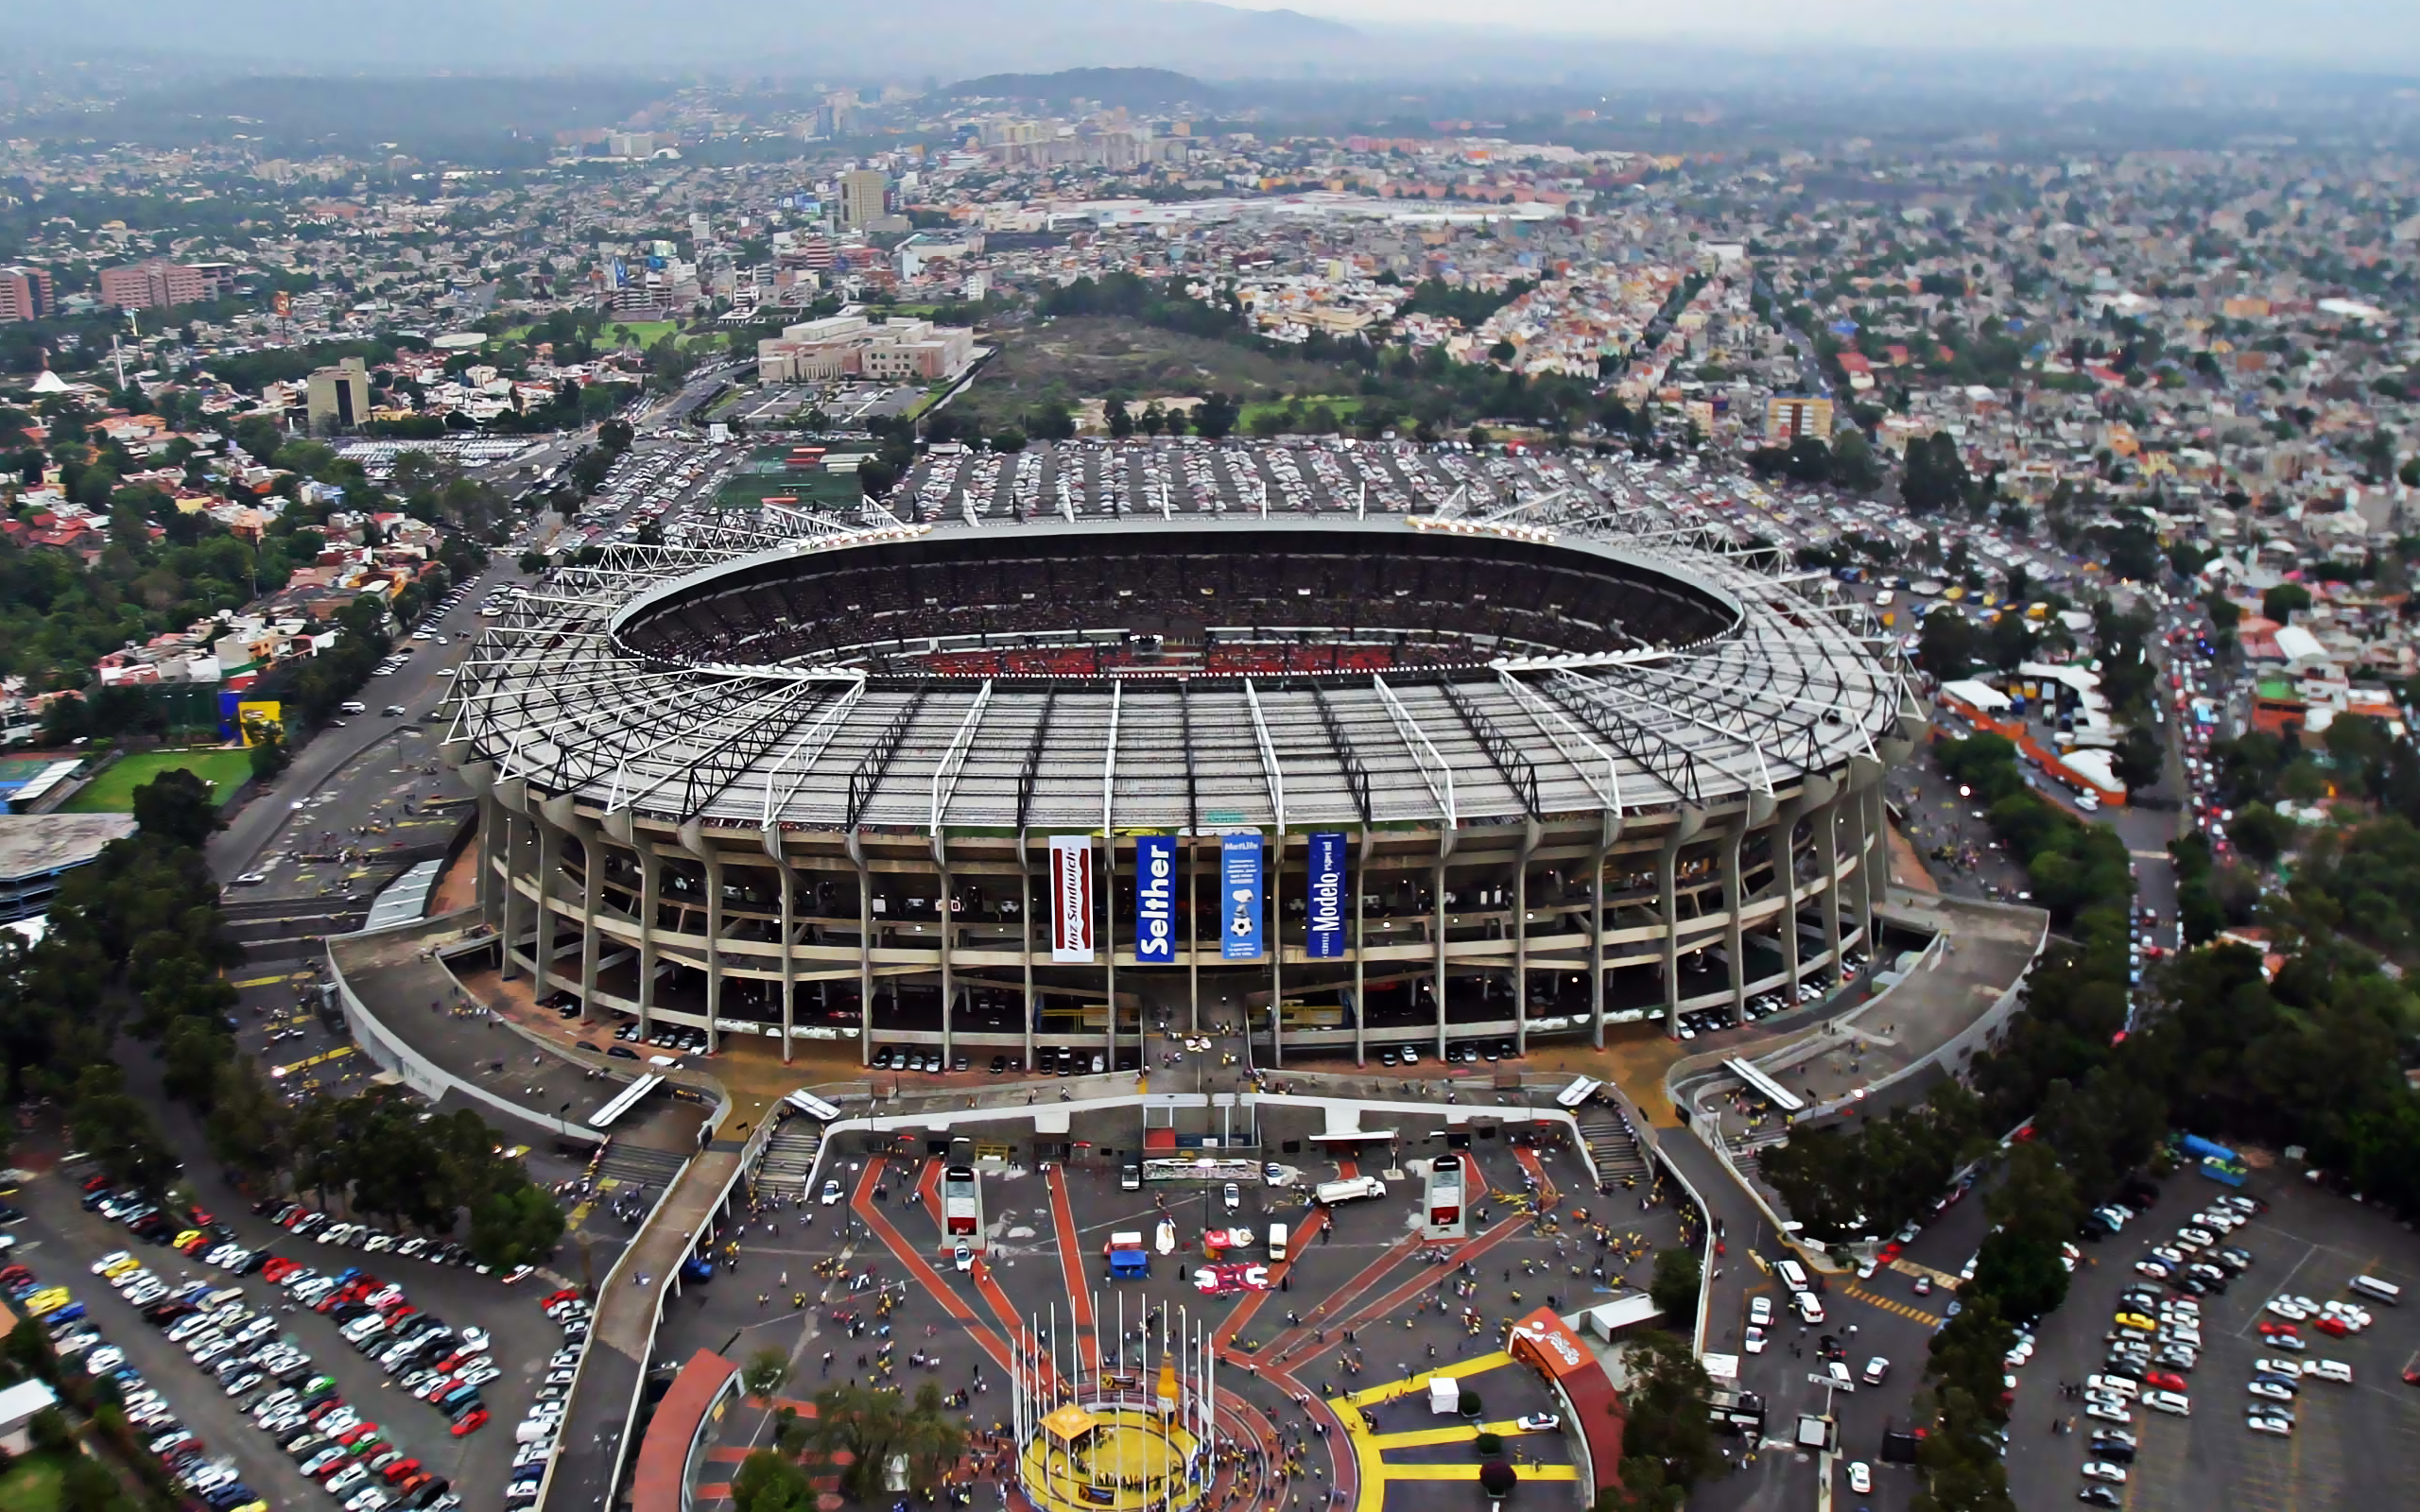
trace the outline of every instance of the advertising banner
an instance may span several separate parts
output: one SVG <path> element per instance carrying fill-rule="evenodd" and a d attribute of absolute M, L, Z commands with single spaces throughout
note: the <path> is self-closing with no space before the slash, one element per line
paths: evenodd
<path fill-rule="evenodd" d="M 1135 916 L 1136 919 L 1135 958 L 1140 965 L 1175 965 L 1175 933 L 1177 877 L 1176 843 L 1170 835 L 1142 835 L 1136 840 Z"/>
<path fill-rule="evenodd" d="M 1050 867 L 1052 937 L 1052 960 L 1062 963 L 1090 964 L 1096 960 L 1093 910 L 1093 850 L 1089 835 L 1059 835 L 1050 838 Z"/>
<path fill-rule="evenodd" d="M 1315 959 L 1341 958 L 1345 951 L 1347 885 L 1346 835 L 1340 832 L 1320 832 L 1308 835 L 1306 954 Z"/>
<path fill-rule="evenodd" d="M 1222 958 L 1228 960 L 1258 960 L 1262 954 L 1263 914 L 1262 843 L 1258 834 L 1229 834 L 1221 837 L 1221 877 Z"/>

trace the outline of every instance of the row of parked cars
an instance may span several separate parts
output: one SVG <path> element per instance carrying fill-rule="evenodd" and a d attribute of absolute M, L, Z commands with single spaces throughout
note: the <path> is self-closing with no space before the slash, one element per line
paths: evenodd
<path fill-rule="evenodd" d="M 287 1199 L 270 1198 L 254 1205 L 254 1211 L 299 1238 L 310 1238 L 328 1246 L 355 1248 L 369 1254 L 389 1253 L 431 1263 L 465 1266 L 481 1275 L 493 1274 L 493 1268 L 481 1263 L 462 1245 L 418 1236 L 399 1236 L 369 1225 L 333 1219 L 330 1215 Z M 511 1270 L 502 1278 L 508 1284 L 529 1275 L 531 1267 L 524 1265 Z M 213 1254 L 202 1257 L 230 1268 L 242 1268 Z"/>
<path fill-rule="evenodd" d="M 531 1505 L 539 1500 L 581 1359 L 587 1346 L 591 1316 L 590 1306 L 576 1289 L 563 1288 L 540 1299 L 543 1310 L 563 1329 L 563 1345 L 548 1361 L 530 1411 L 515 1431 L 516 1449 L 506 1489 L 505 1503 L 509 1509 Z"/>
<path fill-rule="evenodd" d="M 2224 1293 L 2234 1277 L 2252 1266 L 2254 1256 L 2239 1246 L 2221 1242 L 2254 1216 L 2258 1206 L 2254 1199 L 2227 1194 L 2220 1196 L 2180 1227 L 2173 1238 L 2152 1246 L 2135 1267 L 2137 1274 L 2194 1297 Z M 2095 1211 L 2090 1219 L 2114 1233 L 2122 1228 L 2131 1211 L 2123 1206 Z"/>
<path fill-rule="evenodd" d="M 38 1320 L 49 1333 L 52 1349 L 62 1368 L 80 1371 L 113 1387 L 126 1419 L 191 1502 L 214 1512 L 266 1512 L 267 1502 L 244 1481 L 231 1460 L 210 1458 L 200 1438 L 190 1433 L 162 1394 L 126 1361 L 123 1349 L 106 1341 L 66 1286 L 43 1284 L 26 1265 L 14 1263 L 0 1268 L 0 1288 L 26 1316 Z M 111 1256 L 110 1263 L 135 1269 L 130 1256 Z"/>

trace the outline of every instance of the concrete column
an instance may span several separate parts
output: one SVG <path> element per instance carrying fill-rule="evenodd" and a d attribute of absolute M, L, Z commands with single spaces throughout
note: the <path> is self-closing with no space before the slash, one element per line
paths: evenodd
<path fill-rule="evenodd" d="M 482 922 L 501 935 L 503 926 L 503 904 L 506 883 L 505 872 L 510 861 L 510 841 L 507 816 L 502 806 L 490 793 L 480 796 L 480 832 L 478 840 L 481 850 L 477 873 L 477 903 Z"/>
<path fill-rule="evenodd" d="M 1888 896 L 1888 833 L 1883 789 L 1878 769 L 1862 794 L 1864 829 L 1862 856 L 1859 869 L 1865 952 L 1870 958 L 1876 950 L 1875 915 Z"/>
<path fill-rule="evenodd" d="M 556 908 L 551 885 L 562 862 L 562 837 L 555 826 L 547 822 L 539 807 L 533 804 L 527 819 L 535 839 L 536 857 L 533 939 L 531 950 L 534 995 L 543 1000 L 549 991 L 555 943 L 554 935 Z"/>
<path fill-rule="evenodd" d="M 952 1053 L 954 1023 L 954 979 L 951 962 L 951 948 L 953 936 L 949 874 L 944 837 L 938 833 L 931 836 L 932 853 L 936 870 L 940 951 L 940 971 L 942 1026 L 942 1055 L 945 1066 Z"/>
<path fill-rule="evenodd" d="M 1705 817 L 1702 810 L 1685 809 L 1677 811 L 1661 847 L 1658 859 L 1659 907 L 1663 930 L 1665 988 L 1668 1034 L 1678 1037 L 1679 967 L 1676 870 L 1677 857 L 1683 846 L 1703 829 Z"/>
<path fill-rule="evenodd" d="M 1433 975 L 1435 1004 L 1435 1051 L 1442 1062 L 1447 1047 L 1447 1007 L 1446 867 L 1457 836 L 1450 827 L 1440 833 L 1438 853 L 1433 868 L 1432 904 Z"/>
<path fill-rule="evenodd" d="M 1116 976 L 1115 917 L 1116 895 L 1116 841 L 1114 830 L 1104 832 L 1102 850 L 1102 890 L 1099 918 L 1103 953 L 1107 1038 L 1106 1069 L 1113 1074 L 1115 1071 L 1118 1014 L 1115 988 Z M 1138 1012 L 1138 1071 L 1143 1070 L 1141 1058 Z"/>
<path fill-rule="evenodd" d="M 1527 926 L 1528 919 L 1527 897 L 1528 867 L 1540 838 L 1541 827 L 1534 815 L 1525 820 L 1525 832 L 1516 868 L 1514 894 L 1512 913 L 1515 946 L 1512 982 L 1515 999 L 1516 1054 L 1527 1055 L 1527 984 L 1528 969 Z"/>
<path fill-rule="evenodd" d="M 1354 1051 L 1357 1066 L 1366 1065 L 1366 1043 L 1367 1013 L 1364 973 L 1364 912 L 1362 900 L 1367 881 L 1369 859 L 1374 847 L 1371 833 L 1366 823 L 1360 829 L 1357 862 L 1349 885 L 1352 901 L 1353 933 L 1351 942 L 1353 983 Z"/>
<path fill-rule="evenodd" d="M 723 863 L 717 849 L 703 837 L 701 820 L 694 817 L 683 823 L 678 834 L 683 849 L 702 863 L 706 894 L 705 961 L 707 983 L 706 1007 L 708 1054 L 719 1051 L 719 1026 L 723 968 Z"/>
<path fill-rule="evenodd" d="M 1605 871 L 1611 846 L 1618 834 L 1621 823 L 1619 816 L 1610 810 L 1600 813 L 1600 833 L 1591 858 L 1590 963 L 1590 1001 L 1592 1047 L 1601 1051 L 1604 1047 L 1606 999 L 1605 927 Z"/>
<path fill-rule="evenodd" d="M 1282 988 L 1282 912 L 1280 906 L 1283 866 L 1287 849 L 1287 835 L 1281 828 L 1264 852 L 1264 932 L 1270 955 L 1270 1014 L 1273 1066 L 1283 1066 Z"/>
<path fill-rule="evenodd" d="M 1721 872 L 1726 914 L 1725 945 L 1735 1025 L 1744 1021 L 1745 994 L 1744 930 L 1741 917 L 1745 899 L 1740 859 L 1747 828 L 1744 818 L 1727 825 L 1720 845 Z"/>
<path fill-rule="evenodd" d="M 862 831 L 852 829 L 846 836 L 847 850 L 856 869 L 859 885 L 860 912 L 859 954 L 860 1003 L 860 1045 L 861 1064 L 871 1065 L 873 1046 L 871 1042 L 873 977 L 872 956 L 873 916 L 871 891 L 871 874 L 862 847 Z M 1028 939 L 1028 993 L 1030 1000 L 1031 988 L 1030 949 Z"/>
<path fill-rule="evenodd" d="M 592 1018 L 600 954 L 597 917 L 602 896 L 605 853 L 597 827 L 579 815 L 570 795 L 555 795 L 538 805 L 547 823 L 562 835 L 567 835 L 580 843 L 583 858 L 583 883 L 580 900 L 581 954 L 578 991 L 582 1022 Z"/>
<path fill-rule="evenodd" d="M 1188 991 L 1188 1022 L 1191 1031 L 1197 1034 L 1201 1032 L 1198 935 L 1200 878 L 1200 835 L 1187 832 L 1181 851 L 1188 898 L 1188 933 L 1184 945 L 1186 954 Z"/>
<path fill-rule="evenodd" d="M 1795 829 L 1803 816 L 1828 801 L 1837 785 L 1822 775 L 1809 775 L 1804 782 L 1799 795 L 1778 812 L 1771 833 L 1778 884 L 1783 902 L 1781 918 L 1781 942 L 1786 971 L 1786 989 L 1794 1001 L 1802 975 L 1802 957 L 1797 922 L 1798 888 L 1794 849 Z"/>
<path fill-rule="evenodd" d="M 781 890 L 779 916 L 781 988 L 781 1013 L 782 1058 L 786 1064 L 792 1059 L 796 962 L 794 953 L 796 939 L 796 874 L 782 847 L 780 828 L 776 823 L 763 827 L 763 843 L 777 870 L 777 883 Z"/>
<path fill-rule="evenodd" d="M 521 893 L 521 879 L 528 874 L 532 866 L 525 825 L 509 805 L 499 804 L 505 872 L 501 908 L 500 980 L 511 980 L 517 973 L 513 954 L 528 917 L 528 902 Z"/>
<path fill-rule="evenodd" d="M 659 936 L 661 908 L 662 862 L 648 844 L 640 841 L 632 846 L 641 873 L 640 981 L 638 998 L 640 1035 L 643 1041 L 653 1034 L 652 1017 L 660 962 Z"/>
<path fill-rule="evenodd" d="M 1823 907 L 1828 955 L 1836 971 L 1841 949 L 1841 876 L 1840 863 L 1840 823 L 1842 808 L 1851 799 L 1847 795 L 1836 793 L 1830 801 L 1824 803 L 1818 816 L 1816 833 L 1820 838 L 1826 880 Z"/>
<path fill-rule="evenodd" d="M 1028 1074 L 1033 1070 L 1036 1050 L 1033 1028 L 1036 1012 L 1032 915 L 1033 907 L 1032 876 L 1025 832 L 1021 829 L 1017 837 L 1017 854 L 1021 893 L 1019 913 L 1024 997 L 1022 1029 L 1025 1069 Z"/>

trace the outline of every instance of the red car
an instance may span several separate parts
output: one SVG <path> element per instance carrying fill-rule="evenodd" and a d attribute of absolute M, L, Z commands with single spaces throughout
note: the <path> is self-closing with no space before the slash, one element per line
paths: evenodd
<path fill-rule="evenodd" d="M 2258 1325 L 2258 1331 L 2262 1335 L 2271 1337 L 2285 1336 L 2299 1336 L 2296 1324 L 2273 1320 L 2262 1320 Z"/>
<path fill-rule="evenodd" d="M 484 1407 L 473 1410 L 453 1425 L 450 1431 L 451 1435 L 458 1438 L 470 1435 L 485 1425 L 489 1418 L 489 1412 Z"/>
<path fill-rule="evenodd" d="M 407 1477 L 421 1471 L 423 1468 L 422 1463 L 415 1458 L 406 1458 L 384 1467 L 378 1473 L 391 1485 L 399 1484 Z"/>
<path fill-rule="evenodd" d="M 417 1394 L 424 1401 L 435 1402 L 462 1384 L 458 1379 L 449 1376 L 433 1382 L 420 1390 Z"/>
<path fill-rule="evenodd" d="M 2342 1320 L 2331 1314 L 2321 1314 L 2312 1320 L 2314 1328 L 2332 1337 L 2345 1337 L 2349 1331 Z"/>
<path fill-rule="evenodd" d="M 2144 1383 L 2147 1386 L 2183 1394 L 2187 1392 L 2188 1386 L 2186 1381 L 2177 1374 L 2153 1370 L 2144 1376 Z"/>
<path fill-rule="evenodd" d="M 564 1288 L 541 1299 L 539 1304 L 542 1309 L 551 1308 L 559 1303 L 578 1298 L 579 1294 L 577 1288 Z"/>
<path fill-rule="evenodd" d="M 108 1186 L 111 1178 L 104 1175 L 97 1175 L 86 1179 L 82 1184 L 81 1190 L 86 1193 L 94 1192 Z"/>
<path fill-rule="evenodd" d="M 353 1447 L 362 1439 L 378 1432 L 378 1424 L 365 1421 L 357 1424 L 337 1435 L 337 1442 L 348 1448 Z"/>

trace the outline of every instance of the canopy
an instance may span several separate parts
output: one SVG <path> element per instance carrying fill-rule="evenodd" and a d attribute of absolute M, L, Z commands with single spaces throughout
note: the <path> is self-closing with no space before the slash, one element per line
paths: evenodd
<path fill-rule="evenodd" d="M 1063 1442 L 1072 1442 L 1098 1427 L 1098 1420 L 1094 1415 L 1080 1405 L 1069 1403 L 1059 1408 L 1044 1418 L 1040 1424 L 1050 1436 Z"/>

